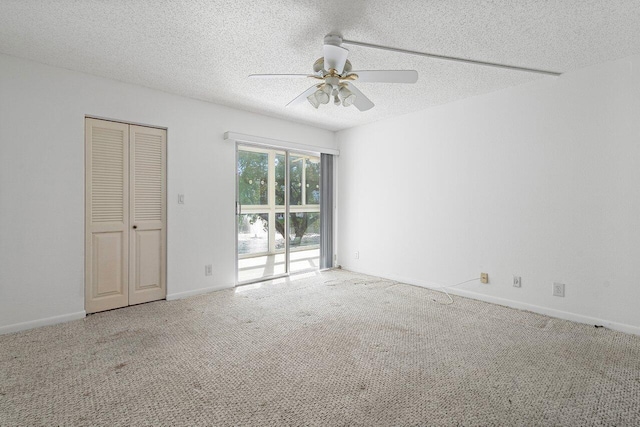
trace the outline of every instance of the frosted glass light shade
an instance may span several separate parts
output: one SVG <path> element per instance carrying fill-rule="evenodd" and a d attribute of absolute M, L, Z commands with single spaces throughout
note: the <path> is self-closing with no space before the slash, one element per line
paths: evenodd
<path fill-rule="evenodd" d="M 355 94 L 353 94 L 350 90 L 345 87 L 342 87 L 339 91 L 339 96 L 342 102 L 342 105 L 346 107 L 352 105 L 356 98 Z"/>
<path fill-rule="evenodd" d="M 315 93 L 314 93 L 307 97 L 307 98 L 313 107 L 317 109 L 319 105 L 319 102 L 315 95 Z"/>
<path fill-rule="evenodd" d="M 317 92 L 316 90 L 315 96 L 319 103 L 323 104 L 327 104 L 329 101 L 329 96 L 324 92 L 320 90 L 318 90 Z"/>

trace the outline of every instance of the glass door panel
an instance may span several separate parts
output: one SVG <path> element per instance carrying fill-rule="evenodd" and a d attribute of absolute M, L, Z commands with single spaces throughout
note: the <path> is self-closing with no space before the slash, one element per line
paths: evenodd
<path fill-rule="evenodd" d="M 285 202 L 284 197 L 286 153 L 282 151 L 239 145 L 237 151 L 237 198 L 239 205 L 237 214 L 237 279 L 239 283 L 255 281 L 287 273 L 285 230 Z"/>
<path fill-rule="evenodd" d="M 320 244 L 320 161 L 319 157 L 296 153 L 291 153 L 289 157 L 290 197 L 289 235 L 290 253 L 290 272 L 298 272 L 319 268 Z"/>

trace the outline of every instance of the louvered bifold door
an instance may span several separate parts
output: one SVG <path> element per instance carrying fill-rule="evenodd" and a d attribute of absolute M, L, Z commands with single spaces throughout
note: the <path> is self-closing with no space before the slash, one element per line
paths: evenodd
<path fill-rule="evenodd" d="M 129 304 L 136 304 L 166 298 L 166 189 L 166 130 L 130 125 L 130 235 Z"/>
<path fill-rule="evenodd" d="M 86 119 L 85 140 L 86 201 L 85 234 L 85 309 L 89 313 L 121 307 L 128 305 L 129 255 L 129 126 L 125 124 L 91 119 Z"/>

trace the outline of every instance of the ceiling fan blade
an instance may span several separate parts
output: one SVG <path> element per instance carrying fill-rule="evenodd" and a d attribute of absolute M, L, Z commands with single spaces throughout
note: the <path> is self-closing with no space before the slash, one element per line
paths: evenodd
<path fill-rule="evenodd" d="M 247 77 L 252 78 L 264 79 L 273 78 L 299 78 L 316 77 L 311 75 L 305 74 L 252 74 Z"/>
<path fill-rule="evenodd" d="M 342 74 L 347 58 L 349 51 L 345 48 L 329 44 L 325 44 L 323 49 L 324 57 L 324 69 L 328 71 L 331 69 L 335 69 L 338 74 Z"/>
<path fill-rule="evenodd" d="M 298 105 L 306 101 L 307 97 L 309 96 L 317 90 L 317 85 L 313 85 L 306 90 L 291 101 L 287 104 L 286 103 L 286 107 Z"/>
<path fill-rule="evenodd" d="M 356 98 L 353 104 L 358 110 L 362 111 L 366 111 L 374 107 L 375 104 L 370 100 L 359 90 L 351 83 L 347 83 L 348 88 L 354 95 L 355 93 Z"/>
<path fill-rule="evenodd" d="M 395 52 L 421 56 L 444 60 L 477 65 L 486 66 L 525 72 L 536 73 L 554 76 L 558 76 L 562 75 L 562 72 L 525 67 L 511 65 L 470 59 L 443 55 L 397 48 L 349 40 L 341 39 L 341 43 L 351 45 L 390 51 Z"/>
<path fill-rule="evenodd" d="M 362 71 L 353 71 L 349 74 L 357 74 L 358 78 L 357 79 L 358 82 L 369 82 L 392 83 L 415 83 L 418 79 L 418 73 L 414 70 L 364 70 Z"/>

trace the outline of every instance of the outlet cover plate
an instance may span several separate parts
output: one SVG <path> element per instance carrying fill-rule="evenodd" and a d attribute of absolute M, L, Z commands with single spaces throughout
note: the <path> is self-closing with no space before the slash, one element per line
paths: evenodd
<path fill-rule="evenodd" d="M 519 288 L 522 286 L 521 277 L 522 276 L 513 276 L 513 287 L 517 287 Z"/>
<path fill-rule="evenodd" d="M 212 276 L 212 265 L 210 264 L 206 265 L 205 266 L 205 276 Z"/>
<path fill-rule="evenodd" d="M 556 282 L 554 282 L 553 287 L 553 296 L 564 297 L 565 295 L 565 284 Z"/>
<path fill-rule="evenodd" d="M 481 273 L 481 283 L 486 284 L 488 284 L 489 280 L 488 275 L 488 273 Z"/>

